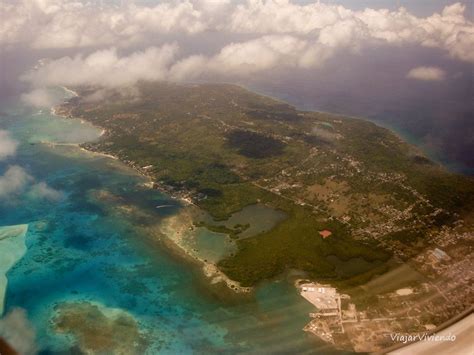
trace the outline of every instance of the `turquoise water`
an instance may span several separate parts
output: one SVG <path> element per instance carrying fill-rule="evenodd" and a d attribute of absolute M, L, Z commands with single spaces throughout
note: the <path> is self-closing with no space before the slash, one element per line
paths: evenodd
<path fill-rule="evenodd" d="M 27 252 L 7 274 L 9 282 L 6 294 L 5 312 L 19 307 L 26 310 L 28 319 L 36 330 L 36 342 L 41 354 L 69 353 L 84 346 L 75 333 L 63 335 L 56 332 L 51 320 L 56 314 L 55 306 L 64 302 L 77 302 L 88 301 L 123 310 L 133 317 L 147 340 L 147 354 L 164 353 L 252 352 L 256 353 L 283 352 L 329 352 L 325 346 L 301 330 L 308 320 L 308 313 L 312 308 L 297 293 L 290 279 L 284 278 L 261 285 L 254 294 L 243 297 L 209 287 L 200 270 L 164 248 L 143 232 L 147 226 L 157 224 L 164 218 L 177 213 L 183 206 L 160 192 L 143 187 L 144 179 L 113 159 L 81 151 L 78 147 L 69 144 L 97 138 L 100 132 L 93 127 L 75 120 L 62 119 L 45 112 L 41 113 L 29 111 L 16 102 L 1 106 L 0 129 L 7 129 L 20 143 L 16 157 L 0 162 L 0 176 L 11 165 L 20 165 L 38 182 L 43 181 L 61 193 L 61 199 L 45 200 L 26 192 L 10 200 L 0 200 L 0 226 L 28 224 L 26 239 Z M 114 207 L 129 206 L 147 213 L 114 213 Z M 156 205 L 171 205 L 171 207 L 157 209 Z M 54 146 L 43 142 L 67 143 Z"/>

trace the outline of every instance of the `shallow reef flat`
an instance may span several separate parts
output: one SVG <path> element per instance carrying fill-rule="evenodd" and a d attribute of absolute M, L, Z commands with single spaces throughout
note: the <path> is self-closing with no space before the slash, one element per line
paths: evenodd
<path fill-rule="evenodd" d="M 27 250 L 25 242 L 25 239 L 28 228 L 27 223 L 22 225 L 6 226 L 0 228 L 0 316 L 3 312 L 4 308 L 4 302 L 8 281 L 6 274 L 23 256 Z"/>
<path fill-rule="evenodd" d="M 124 310 L 117 308 L 110 308 L 96 302 L 82 301 L 84 302 L 67 302 L 56 305 L 56 313 L 52 318 L 53 329 L 57 332 L 65 334 L 74 338 L 80 351 L 86 353 L 140 354 L 143 354 L 147 347 L 147 344 L 137 322 L 134 317 Z"/>

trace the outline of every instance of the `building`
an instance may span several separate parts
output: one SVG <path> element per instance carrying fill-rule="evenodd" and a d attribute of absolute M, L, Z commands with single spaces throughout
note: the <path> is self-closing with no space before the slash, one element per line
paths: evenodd
<path fill-rule="evenodd" d="M 323 239 L 324 239 L 332 235 L 332 232 L 328 230 L 321 230 L 323 231 L 319 231 L 319 233 Z"/>

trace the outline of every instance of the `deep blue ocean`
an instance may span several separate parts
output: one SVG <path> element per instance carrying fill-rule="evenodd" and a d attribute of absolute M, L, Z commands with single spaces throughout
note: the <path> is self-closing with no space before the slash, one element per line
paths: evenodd
<path fill-rule="evenodd" d="M 57 306 L 66 302 L 90 302 L 106 309 L 119 309 L 135 319 L 141 332 L 147 340 L 147 353 L 181 353 L 240 352 L 255 353 L 288 352 L 329 353 L 330 349 L 302 331 L 312 307 L 299 296 L 291 282 L 285 278 L 260 285 L 253 295 L 244 297 L 235 296 L 210 289 L 200 270 L 158 243 L 144 233 L 142 227 L 176 213 L 182 208 L 179 202 L 157 191 L 144 186 L 145 179 L 116 160 L 84 151 L 72 144 L 95 139 L 101 134 L 97 129 L 77 120 L 64 119 L 45 112 L 29 110 L 16 101 L 1 105 L 0 129 L 7 130 L 20 143 L 15 156 L 0 162 L 0 177 L 12 165 L 21 166 L 36 182 L 43 182 L 60 193 L 60 198 L 46 199 L 24 191 L 0 201 L 0 226 L 28 224 L 28 232 L 26 236 L 27 253 L 7 274 L 9 281 L 6 297 L 5 313 L 22 307 L 36 333 L 36 346 L 41 354 L 68 354 L 81 347 L 81 339 L 75 334 L 62 334 L 56 331 L 53 324 Z M 117 213 L 113 208 L 126 205 L 146 212 L 154 217 L 143 220 L 134 213 Z M 155 209 L 156 205 L 173 205 L 168 208 Z M 104 195 L 113 195 L 114 199 L 103 199 Z M 50 143 L 67 143 L 56 146 Z M 0 250 L 0 256 L 8 251 Z"/>

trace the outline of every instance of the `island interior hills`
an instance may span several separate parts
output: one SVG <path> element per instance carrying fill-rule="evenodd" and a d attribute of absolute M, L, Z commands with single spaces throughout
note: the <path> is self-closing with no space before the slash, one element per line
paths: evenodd
<path fill-rule="evenodd" d="M 103 129 L 104 133 L 99 140 L 81 145 L 87 150 L 112 155 L 149 177 L 152 185 L 188 203 L 190 209 L 201 211 L 181 216 L 182 220 L 190 219 L 188 229 L 204 228 L 217 233 L 234 245 L 233 251 L 216 260 L 195 257 L 209 276 L 222 275 L 214 280 L 226 282 L 234 292 L 249 291 L 259 283 L 296 270 L 295 290 L 316 307 L 304 330 L 339 348 L 357 351 L 376 351 L 394 344 L 389 335 L 395 332 L 415 334 L 432 330 L 449 319 L 469 309 L 472 299 L 472 252 L 474 181 L 471 177 L 451 173 L 389 130 L 368 121 L 325 113 L 301 111 L 286 103 L 254 93 L 235 85 L 221 84 L 180 85 L 171 83 L 141 83 L 133 93 L 125 95 L 118 90 L 99 90 L 88 87 L 73 88 L 78 94 L 56 108 L 56 114 L 83 119 Z M 250 206 L 263 206 L 277 212 L 280 218 L 269 228 L 252 232 L 252 222 L 243 220 L 231 224 L 232 216 Z"/>

